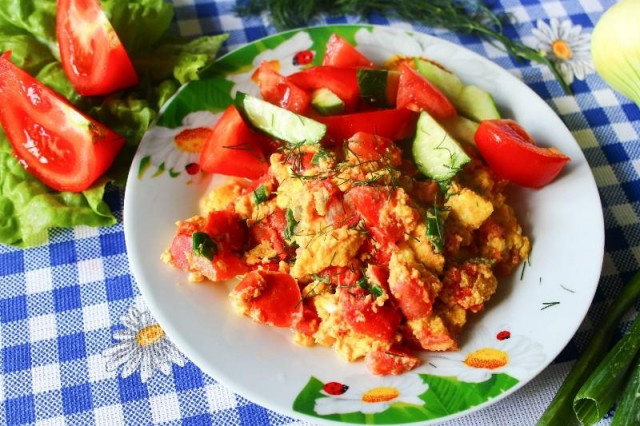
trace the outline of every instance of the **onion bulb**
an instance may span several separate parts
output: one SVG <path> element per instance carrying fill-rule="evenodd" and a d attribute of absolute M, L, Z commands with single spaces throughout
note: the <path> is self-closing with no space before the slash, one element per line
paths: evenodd
<path fill-rule="evenodd" d="M 592 34 L 591 45 L 592 60 L 599 75 L 613 88 L 628 97 L 640 107 L 640 0 L 622 0 L 605 12 L 597 23 Z"/>

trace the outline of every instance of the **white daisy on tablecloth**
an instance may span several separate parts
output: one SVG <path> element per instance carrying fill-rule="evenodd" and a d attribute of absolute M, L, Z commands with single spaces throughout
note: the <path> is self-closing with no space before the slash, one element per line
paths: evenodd
<path fill-rule="evenodd" d="M 264 62 L 269 62 L 274 70 L 285 76 L 292 74 L 299 71 L 306 65 L 311 62 L 314 56 L 314 52 L 310 51 L 313 41 L 307 32 L 299 32 L 273 49 L 265 50 L 256 56 L 247 72 L 227 75 L 226 78 L 234 83 L 231 93 L 233 98 L 238 90 L 252 95 L 259 95 L 259 90 L 254 78 L 254 74 L 257 68 Z"/>
<path fill-rule="evenodd" d="M 532 33 L 537 40 L 537 48 L 545 52 L 553 61 L 557 63 L 559 70 L 567 84 L 571 84 L 575 78 L 579 80 L 584 80 L 587 73 L 593 72 L 594 68 L 590 55 L 590 34 L 586 33 L 582 34 L 582 27 L 579 25 L 573 25 L 570 20 L 565 20 L 561 22 L 557 18 L 552 18 L 548 24 L 540 20 L 537 21 L 537 28 L 532 29 Z"/>
<path fill-rule="evenodd" d="M 343 385 L 344 393 L 336 395 L 321 391 L 327 397 L 317 399 L 314 408 L 315 412 L 320 415 L 326 415 L 358 412 L 365 413 L 377 413 L 385 411 L 393 404 L 399 403 L 423 406 L 425 402 L 418 397 L 427 391 L 428 385 L 416 374 L 405 374 L 398 376 L 386 376 L 382 377 L 364 376 L 354 376 L 346 379 Z"/>
<path fill-rule="evenodd" d="M 480 383 L 489 379 L 493 374 L 504 373 L 517 379 L 529 375 L 531 370 L 541 365 L 545 360 L 542 345 L 532 341 L 524 336 L 514 335 L 506 328 L 490 332 L 486 328 L 478 326 L 472 331 L 470 340 L 464 344 L 461 351 L 442 354 L 433 354 L 428 361 L 435 367 L 432 372 L 440 376 L 455 376 L 461 381 L 475 383 Z"/>
<path fill-rule="evenodd" d="M 185 365 L 185 360 L 173 343 L 168 340 L 162 328 L 153 318 L 148 310 L 136 308 L 135 304 L 129 307 L 128 312 L 121 317 L 121 321 L 125 328 L 115 332 L 113 338 L 119 342 L 102 352 L 103 356 L 107 359 L 106 366 L 107 371 L 115 371 L 122 365 L 121 377 L 125 378 L 139 370 L 142 382 L 146 382 L 156 370 L 160 370 L 165 376 L 171 373 L 171 364 L 176 364 L 181 367 Z"/>
<path fill-rule="evenodd" d="M 183 118 L 181 127 L 171 128 L 159 126 L 152 127 L 144 136 L 140 149 L 143 154 L 150 157 L 150 162 L 160 169 L 169 171 L 173 178 L 183 172 L 192 177 L 200 175 L 199 157 L 207 137 L 221 114 L 214 114 L 208 111 L 191 112 Z"/>

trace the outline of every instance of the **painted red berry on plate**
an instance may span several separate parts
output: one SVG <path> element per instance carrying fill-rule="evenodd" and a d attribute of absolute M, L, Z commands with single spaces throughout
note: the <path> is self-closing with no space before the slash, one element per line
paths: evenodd
<path fill-rule="evenodd" d="M 189 164 L 185 166 L 185 168 L 186 172 L 190 175 L 194 175 L 196 174 L 200 171 L 200 167 L 198 163 L 189 163 Z"/>

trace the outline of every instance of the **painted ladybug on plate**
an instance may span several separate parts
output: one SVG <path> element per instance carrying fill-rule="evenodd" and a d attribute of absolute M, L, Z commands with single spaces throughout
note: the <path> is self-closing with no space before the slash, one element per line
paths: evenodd
<path fill-rule="evenodd" d="M 194 175 L 196 174 L 200 171 L 200 167 L 198 163 L 189 163 L 189 164 L 185 166 L 185 168 L 186 172 L 190 175 Z"/>
<path fill-rule="evenodd" d="M 496 337 L 497 339 L 501 341 L 509 339 L 511 337 L 511 333 L 509 331 L 505 330 L 501 331 L 496 335 Z"/>
<path fill-rule="evenodd" d="M 309 63 L 313 60 L 313 52 L 309 50 L 303 50 L 305 51 L 300 51 L 295 54 L 293 58 L 293 65 L 297 66 L 310 64 Z"/>
<path fill-rule="evenodd" d="M 344 394 L 348 389 L 349 387 L 346 385 L 342 384 L 338 382 L 327 382 L 323 387 L 323 389 L 327 394 L 336 396 Z"/>

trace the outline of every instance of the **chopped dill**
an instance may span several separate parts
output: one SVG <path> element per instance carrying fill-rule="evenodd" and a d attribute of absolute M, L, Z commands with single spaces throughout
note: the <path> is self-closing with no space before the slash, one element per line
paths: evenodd
<path fill-rule="evenodd" d="M 571 293 L 575 293 L 575 291 L 564 286 L 565 285 L 560 284 L 560 287 L 566 291 L 570 292 Z"/>
<path fill-rule="evenodd" d="M 560 304 L 560 302 L 544 302 L 542 303 L 543 307 L 539 310 L 544 310 L 550 307 Z"/>

